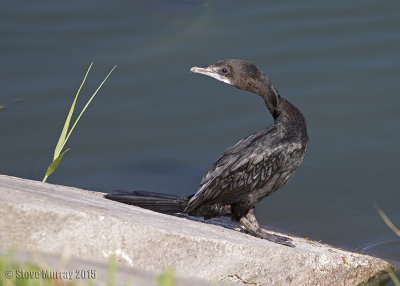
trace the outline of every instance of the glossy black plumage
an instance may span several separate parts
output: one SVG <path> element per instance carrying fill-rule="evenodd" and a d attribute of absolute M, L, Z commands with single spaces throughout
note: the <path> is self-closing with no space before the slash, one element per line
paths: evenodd
<path fill-rule="evenodd" d="M 128 192 L 106 195 L 107 198 L 167 213 L 176 212 L 182 212 L 190 215 L 203 217 L 207 219 L 212 217 L 229 215 L 235 220 L 239 221 L 253 235 L 279 243 L 292 246 L 289 239 L 269 234 L 261 230 L 254 215 L 254 207 L 259 201 L 276 191 L 286 183 L 302 163 L 306 152 L 308 139 L 306 122 L 301 112 L 289 102 L 280 96 L 270 80 L 254 64 L 241 60 L 223 60 L 206 67 L 192 67 L 191 72 L 204 74 L 243 90 L 251 91 L 261 96 L 274 119 L 274 124 L 243 139 L 225 151 L 202 178 L 198 191 L 193 195 L 186 198 L 160 194 L 143 192 Z"/>

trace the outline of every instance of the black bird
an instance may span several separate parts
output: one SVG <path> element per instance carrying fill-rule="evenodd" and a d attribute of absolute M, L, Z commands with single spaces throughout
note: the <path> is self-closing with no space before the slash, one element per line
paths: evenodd
<path fill-rule="evenodd" d="M 230 216 L 235 221 L 239 221 L 244 228 L 252 235 L 278 243 L 294 247 L 290 239 L 268 233 L 260 228 L 254 213 L 255 205 L 264 198 L 281 188 L 297 170 L 304 159 L 308 143 L 307 126 L 304 116 L 299 110 L 280 95 L 268 77 L 256 66 L 246 61 L 236 59 L 220 60 L 206 67 L 191 67 L 191 72 L 207 75 L 242 90 L 246 90 L 261 96 L 274 120 L 273 124 L 241 140 L 224 152 L 203 177 L 196 193 L 188 197 L 182 197 L 142 191 L 117 191 L 113 194 L 107 194 L 105 198 L 134 205 L 164 213 L 183 213 L 207 219 L 220 216 Z"/>

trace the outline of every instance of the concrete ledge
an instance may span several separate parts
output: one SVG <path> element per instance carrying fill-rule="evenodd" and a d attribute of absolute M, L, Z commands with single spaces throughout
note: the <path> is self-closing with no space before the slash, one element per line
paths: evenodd
<path fill-rule="evenodd" d="M 112 250 L 116 250 L 118 261 L 138 269 L 156 272 L 162 271 L 169 266 L 174 266 L 179 277 L 236 282 L 240 284 L 263 285 L 357 285 L 376 282 L 387 279 L 386 270 L 395 268 L 384 260 L 366 255 L 342 250 L 301 238 L 293 237 L 296 248 L 285 247 L 219 226 L 166 215 L 104 199 L 102 193 L 55 185 L 0 175 L 0 198 L 1 202 L 0 215 L 0 244 L 4 247 L 17 243 L 17 247 L 32 251 L 59 253 L 66 249 L 75 256 L 91 260 L 106 260 Z"/>

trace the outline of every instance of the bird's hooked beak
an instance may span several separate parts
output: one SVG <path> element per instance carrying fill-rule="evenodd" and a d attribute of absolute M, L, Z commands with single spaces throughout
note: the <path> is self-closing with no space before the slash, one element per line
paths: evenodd
<path fill-rule="evenodd" d="M 190 68 L 190 72 L 197 73 L 212 77 L 218 80 L 228 84 L 231 84 L 230 80 L 225 76 L 220 74 L 219 72 L 219 68 L 217 67 L 210 66 L 206 67 L 195 67 L 197 66 Z"/>

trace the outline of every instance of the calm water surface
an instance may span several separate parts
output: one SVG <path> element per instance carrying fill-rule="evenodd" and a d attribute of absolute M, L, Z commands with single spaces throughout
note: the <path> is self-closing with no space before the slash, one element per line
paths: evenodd
<path fill-rule="evenodd" d="M 257 214 L 262 224 L 312 239 L 400 261 L 400 241 L 385 225 L 373 207 L 375 203 L 383 209 L 394 223 L 400 226 L 399 162 L 400 158 L 400 1 L 349 1 L 340 3 L 316 1 L 279 3 L 227 1 L 117 1 L 106 3 L 95 1 L 57 3 L 53 1 L 3 1 L 0 5 L 0 105 L 6 108 L 0 111 L 0 173 L 32 179 L 41 180 L 49 163 L 67 112 L 85 71 L 92 60 L 96 63 L 80 100 L 84 102 L 114 64 L 118 67 L 87 111 L 68 143 L 71 149 L 56 172 L 49 178 L 50 182 L 106 192 L 116 188 L 141 189 L 185 195 L 195 192 L 202 175 L 224 150 L 243 137 L 273 122 L 260 98 L 208 78 L 188 73 L 192 65 L 205 65 L 222 58 L 243 58 L 255 63 L 269 75 L 283 96 L 300 108 L 308 120 L 310 137 L 309 151 L 301 168 L 284 188 L 258 205 Z"/>

